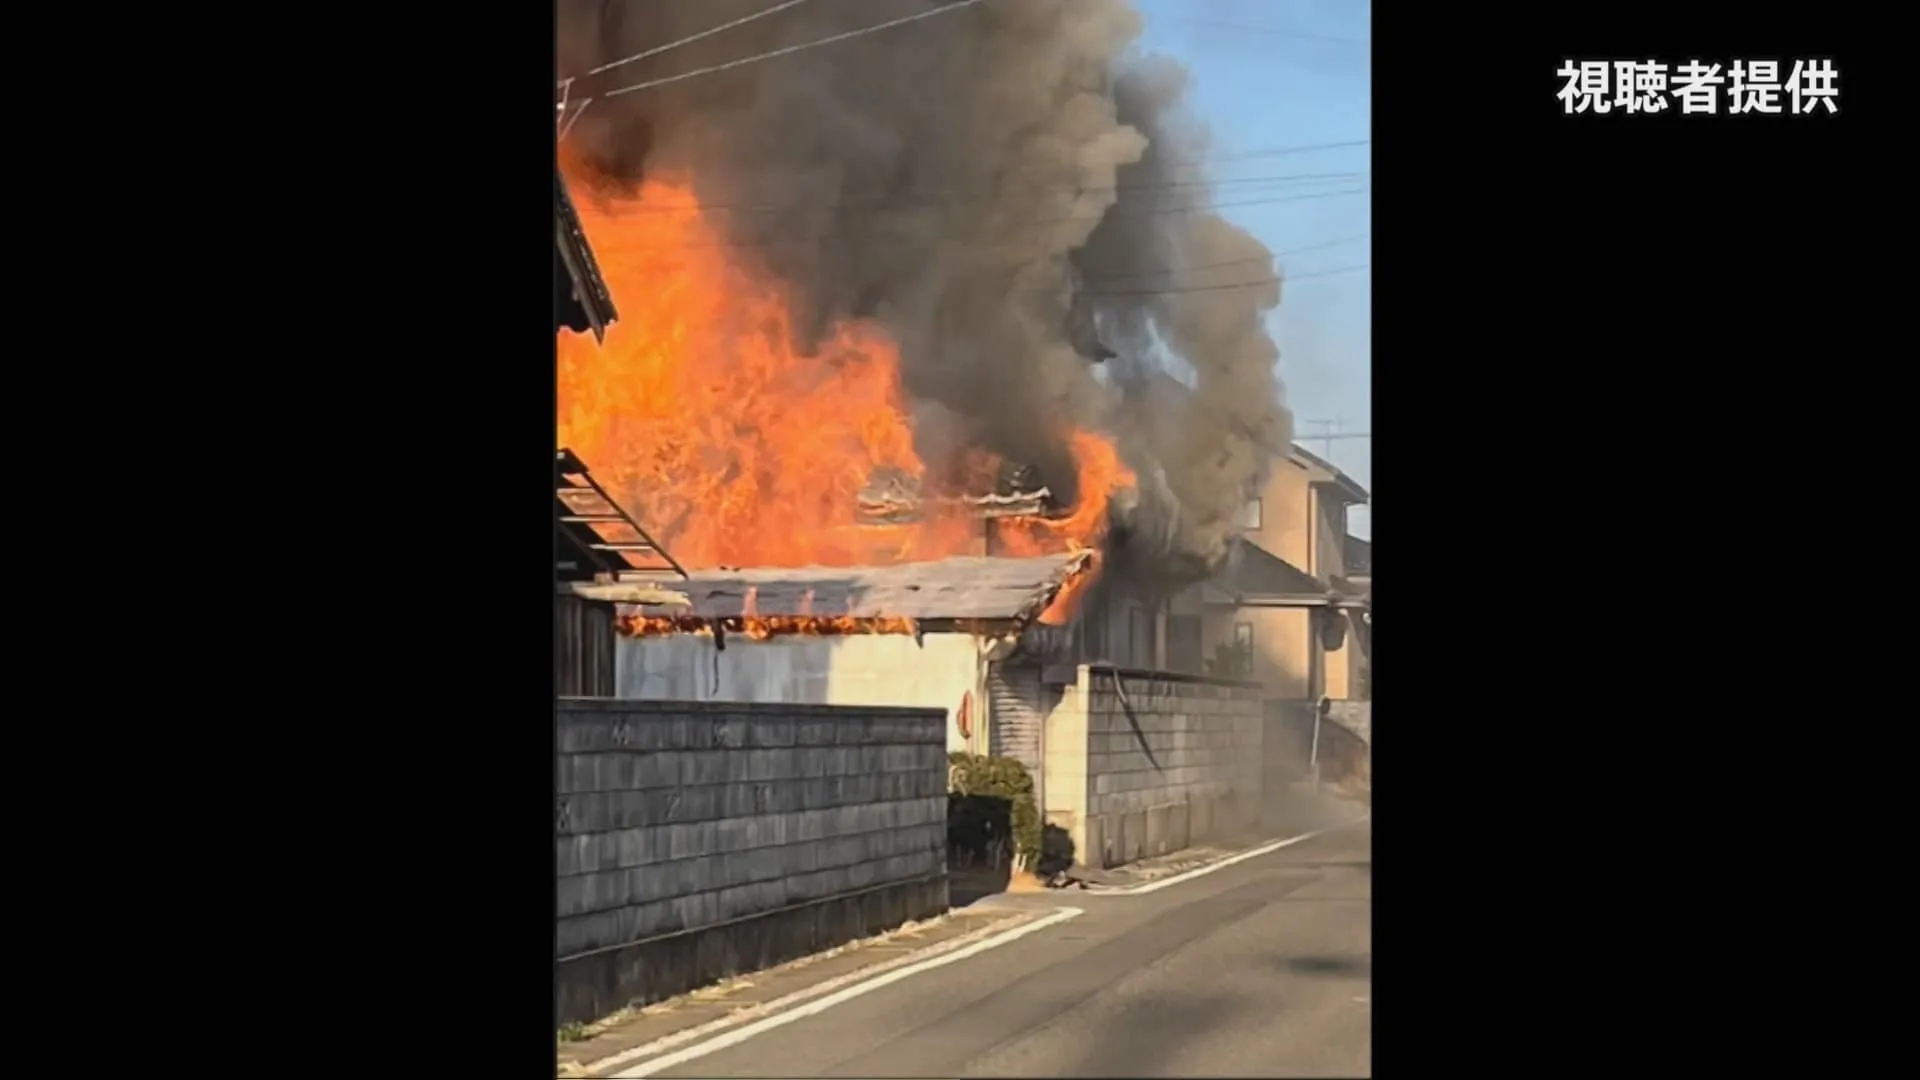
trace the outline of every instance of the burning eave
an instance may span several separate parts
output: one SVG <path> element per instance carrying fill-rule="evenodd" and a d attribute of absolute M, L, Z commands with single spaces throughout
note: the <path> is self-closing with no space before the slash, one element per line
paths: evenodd
<path fill-rule="evenodd" d="M 833 637 L 879 635 L 920 636 L 945 629 L 937 620 L 930 625 L 904 617 L 753 616 L 709 617 L 683 614 L 622 612 L 616 619 L 615 631 L 622 636 L 633 638 L 663 637 L 680 635 L 711 638 L 718 649 L 725 649 L 729 638 L 739 637 L 754 641 L 764 641 L 778 637 Z"/>
<path fill-rule="evenodd" d="M 994 632 L 1018 632 L 1049 613 L 1062 598 L 1080 590 L 1095 568 L 1097 556 L 1091 551 L 1081 551 L 1074 554 L 1065 566 L 1058 582 L 1045 592 L 1037 595 L 1022 609 L 1010 625 Z"/>
<path fill-rule="evenodd" d="M 652 583 L 635 581 L 603 583 L 575 582 L 564 581 L 555 583 L 558 595 L 574 597 L 583 600 L 642 608 L 683 609 L 690 606 L 690 600 L 684 592 L 664 588 Z"/>
<path fill-rule="evenodd" d="M 597 340 L 604 341 L 606 327 L 617 320 L 618 315 L 609 290 L 602 276 L 563 178 L 556 164 L 555 178 L 556 277 L 563 276 L 568 289 L 556 291 L 557 307 L 572 307 L 571 311 L 557 312 L 559 323 L 581 330 L 591 330 Z"/>
<path fill-rule="evenodd" d="M 675 588 L 685 588 L 690 602 L 685 609 L 657 612 L 623 605 L 615 627 L 622 636 L 641 638 L 687 635 L 710 637 L 720 649 L 734 636 L 757 641 L 780 636 L 923 635 L 930 633 L 963 633 L 979 636 L 1015 635 L 1042 616 L 1092 569 L 1095 557 L 1089 552 L 1023 559 L 967 557 L 886 567 L 777 569 L 698 572 Z"/>

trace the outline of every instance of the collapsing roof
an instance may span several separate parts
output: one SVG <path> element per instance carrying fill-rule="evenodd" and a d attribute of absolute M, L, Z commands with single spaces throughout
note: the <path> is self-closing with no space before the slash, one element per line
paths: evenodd
<path fill-rule="evenodd" d="M 992 491 L 979 494 L 945 495 L 926 495 L 917 479 L 898 474 L 878 475 L 871 478 L 858 497 L 858 512 L 863 522 L 881 524 L 910 522 L 925 519 L 930 509 L 936 516 L 957 511 L 981 519 L 1012 517 L 1044 517 L 1054 512 L 1051 488 L 1037 484 L 1038 476 L 1030 466 L 1002 465 Z"/>
<path fill-rule="evenodd" d="M 1051 492 L 1046 487 L 1033 492 L 925 498 L 899 488 L 870 488 L 859 495 L 858 510 L 861 522 L 882 524 L 922 521 L 931 509 L 936 516 L 942 512 L 957 510 L 981 519 L 1012 517 L 1042 517 L 1048 514 Z"/>
<path fill-rule="evenodd" d="M 597 340 L 604 340 L 605 328 L 617 319 L 618 315 L 557 165 L 555 172 L 555 300 L 557 328 L 564 327 L 580 332 L 591 330 Z"/>
<path fill-rule="evenodd" d="M 858 620 L 907 620 L 917 623 L 1024 623 L 1043 612 L 1067 582 L 1087 569 L 1092 556 L 1083 553 L 1023 558 L 963 557 L 876 567 L 761 568 L 696 571 L 672 588 L 685 594 L 691 607 L 673 614 L 682 620 L 789 619 L 849 617 Z"/>

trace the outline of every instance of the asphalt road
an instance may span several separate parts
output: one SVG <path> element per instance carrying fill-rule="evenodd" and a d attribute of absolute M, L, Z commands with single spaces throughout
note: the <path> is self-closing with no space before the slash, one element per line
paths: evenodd
<path fill-rule="evenodd" d="M 996 899 L 994 903 L 1024 906 L 1075 906 L 1086 914 L 968 959 L 925 972 L 662 1073 L 679 1077 L 1366 1077 L 1371 1073 L 1371 825 L 1363 823 L 1145 895 L 1126 897 L 1075 891 Z"/>

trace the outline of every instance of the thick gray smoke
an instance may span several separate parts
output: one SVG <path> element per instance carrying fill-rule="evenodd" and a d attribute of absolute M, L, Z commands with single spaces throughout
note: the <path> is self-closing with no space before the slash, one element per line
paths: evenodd
<path fill-rule="evenodd" d="M 919 401 L 924 456 L 970 441 L 1031 465 L 1057 494 L 1072 500 L 1074 475 L 1061 433 L 1067 423 L 1115 432 L 1142 488 L 1117 525 L 1124 567 L 1170 584 L 1217 567 L 1239 511 L 1265 473 L 1267 448 L 1285 448 L 1291 429 L 1274 374 L 1277 353 L 1261 317 L 1278 303 L 1278 288 L 1194 289 L 1199 284 L 1256 279 L 1272 271 L 1264 246 L 1246 232 L 1203 210 L 1205 134 L 1181 108 L 1187 75 L 1176 63 L 1133 52 L 1141 19 L 1126 0 L 998 0 L 759 64 L 608 98 L 604 91 L 827 36 L 940 5 L 940 0 L 818 0 L 594 77 L 588 70 L 771 6 L 775 0 L 561 0 L 558 65 L 573 98 L 595 97 L 569 135 L 604 172 L 636 180 L 642 170 L 689 177 L 733 246 L 787 284 L 804 328 L 816 334 L 849 315 L 876 318 L 900 341 L 907 388 Z M 1185 366 L 1193 391 L 1179 391 L 1155 373 Z M 1232 262 L 1232 270 L 1178 272 Z"/>

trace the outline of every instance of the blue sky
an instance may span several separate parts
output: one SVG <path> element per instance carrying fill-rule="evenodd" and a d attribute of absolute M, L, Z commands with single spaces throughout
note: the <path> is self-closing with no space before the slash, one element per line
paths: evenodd
<path fill-rule="evenodd" d="M 1300 441 L 1370 487 L 1370 439 L 1346 439 L 1320 444 L 1309 437 L 1332 420 L 1340 431 L 1370 432 L 1370 271 L 1358 268 L 1370 262 L 1370 146 L 1251 157 L 1254 152 L 1370 139 L 1370 0 L 1135 0 L 1147 21 L 1142 47 L 1180 59 L 1192 73 L 1189 107 L 1213 132 L 1213 178 L 1226 182 L 1215 191 L 1223 215 L 1253 232 L 1277 253 L 1313 248 L 1280 257 L 1283 275 L 1299 279 L 1283 287 L 1281 306 L 1270 319 L 1281 350 L 1280 374 Z M 1356 508 L 1350 520 L 1351 532 L 1371 537 L 1366 509 Z"/>

